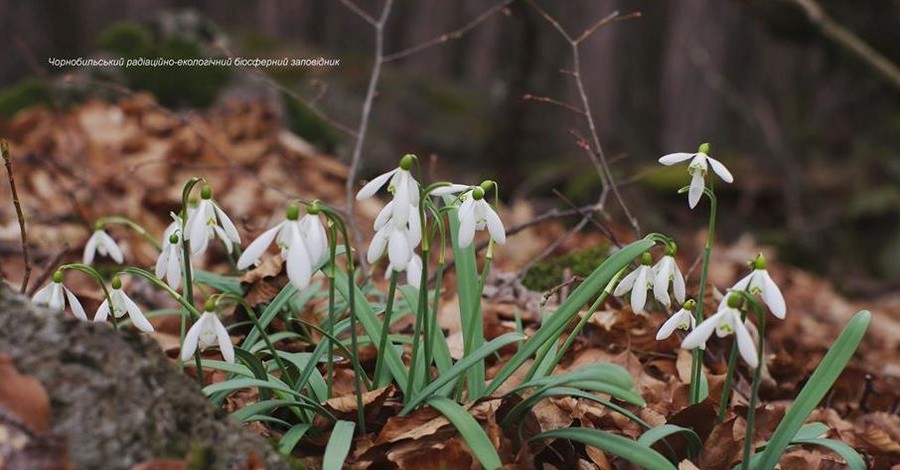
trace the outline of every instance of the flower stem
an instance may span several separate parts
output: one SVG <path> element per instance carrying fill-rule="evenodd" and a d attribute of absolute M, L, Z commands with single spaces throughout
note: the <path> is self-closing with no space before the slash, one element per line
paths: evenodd
<path fill-rule="evenodd" d="M 754 373 L 746 420 L 746 429 L 743 450 L 742 470 L 748 470 L 749 468 L 752 449 L 755 420 L 755 414 L 758 398 L 758 392 L 761 381 L 762 370 L 764 362 L 765 338 L 765 316 L 758 304 L 753 303 L 753 307 L 756 312 L 758 320 L 758 363 Z"/>
<path fill-rule="evenodd" d="M 154 246 L 157 250 L 162 251 L 162 244 L 155 238 L 143 227 L 129 218 L 122 216 L 115 215 L 113 216 L 109 216 L 101 217 L 97 222 L 102 225 L 111 224 L 121 224 L 133 230 L 148 242 Z"/>
<path fill-rule="evenodd" d="M 703 311 L 708 273 L 711 253 L 715 230 L 717 207 L 717 200 L 711 188 L 705 187 L 704 194 L 710 199 L 710 213 L 708 225 L 706 242 L 704 248 L 700 279 L 699 291 L 696 304 L 695 317 L 696 323 L 699 324 L 704 320 Z M 701 402 L 701 389 L 703 352 L 700 348 L 696 348 L 692 353 L 692 373 L 690 387 L 690 392 L 691 404 L 695 404 Z"/>
<path fill-rule="evenodd" d="M 399 274 L 398 271 L 392 270 L 388 292 L 386 302 L 385 312 L 383 318 L 383 322 L 381 336 L 379 340 L 378 355 L 374 376 L 376 383 L 376 387 L 380 387 L 386 385 L 380 381 L 384 364 L 384 352 L 387 346 L 393 308 L 396 287 Z"/>
<path fill-rule="evenodd" d="M 566 340 L 559 350 L 554 360 L 554 364 L 558 364 L 571 346 L 586 324 L 596 311 L 606 300 L 626 268 L 624 268 L 615 274 L 597 300 L 593 303 L 589 309 L 582 317 L 579 322 L 568 336 Z M 536 359 L 534 364 L 539 364 L 543 361 Z"/>
<path fill-rule="evenodd" d="M 723 389 L 716 421 L 721 424 L 724 420 L 725 414 L 730 401 L 731 389 L 738 356 L 738 347 L 736 339 L 732 345 L 732 347 L 729 355 L 728 366 L 725 379 L 723 385 Z"/>
<path fill-rule="evenodd" d="M 334 374 L 334 351 L 335 347 L 334 334 L 334 330 L 336 321 L 335 300 L 335 296 L 336 292 L 334 280 L 337 273 L 336 260 L 337 238 L 337 232 L 333 222 L 329 228 L 331 236 L 330 249 L 330 269 L 328 310 L 329 326 L 330 333 L 328 337 L 328 353 L 326 369 L 327 383 L 327 395 L 330 399 L 333 390 Z"/>

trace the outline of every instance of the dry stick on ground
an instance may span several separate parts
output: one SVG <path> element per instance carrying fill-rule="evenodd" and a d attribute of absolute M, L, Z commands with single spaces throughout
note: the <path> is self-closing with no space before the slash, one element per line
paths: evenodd
<path fill-rule="evenodd" d="M 875 70 L 892 83 L 895 87 L 900 88 L 900 68 L 861 39 L 856 35 L 833 20 L 815 0 L 790 0 L 803 9 L 812 23 L 821 29 L 823 35 L 856 56 Z"/>
<path fill-rule="evenodd" d="M 11 157 L 9 151 L 9 144 L 5 139 L 0 142 L 0 150 L 8 175 L 8 180 L 20 229 L 21 239 L 21 246 L 23 255 L 24 267 L 24 273 L 21 286 L 19 291 L 23 294 L 27 291 L 27 287 L 32 268 L 29 252 L 27 233 L 24 214 L 19 199 L 14 178 Z"/>
<path fill-rule="evenodd" d="M 591 135 L 593 145 L 588 153 L 598 172 L 603 187 L 598 205 L 603 208 L 609 191 L 612 191 L 636 235 L 640 237 L 640 227 L 637 220 L 631 213 L 624 201 L 616 185 L 608 166 L 598 135 L 588 99 L 582 79 L 580 63 L 580 44 L 602 27 L 620 21 L 640 17 L 640 12 L 635 12 L 622 16 L 615 12 L 596 22 L 585 30 L 579 36 L 574 37 L 565 30 L 558 21 L 532 0 L 527 1 L 547 22 L 551 24 L 568 43 L 571 47 L 573 63 L 573 69 L 568 73 L 574 78 L 582 105 L 580 112 L 584 116 Z M 548 98 L 541 98 L 537 100 L 552 103 L 559 103 L 571 111 L 572 107 Z"/>
<path fill-rule="evenodd" d="M 445 43 L 451 40 L 459 40 L 463 35 L 471 30 L 497 13 L 507 8 L 514 0 L 505 0 L 486 10 L 477 16 L 471 21 L 458 29 L 444 33 L 430 40 L 415 46 L 398 51 L 384 56 L 383 62 L 389 62 L 401 59 L 431 47 Z"/>
<path fill-rule="evenodd" d="M 373 102 L 383 63 L 383 57 L 384 27 L 394 0 L 385 0 L 380 17 L 377 21 L 362 10 L 350 0 L 341 0 L 342 3 L 373 27 L 375 31 L 375 57 L 363 105 L 346 183 L 346 210 L 348 215 L 347 220 L 350 229 L 356 246 L 362 246 L 362 236 L 355 219 L 354 209 L 355 205 L 355 190 L 356 176 L 359 166 L 366 135 Z M 364 251 L 359 249 L 359 262 L 363 272 L 367 272 L 368 264 Z"/>

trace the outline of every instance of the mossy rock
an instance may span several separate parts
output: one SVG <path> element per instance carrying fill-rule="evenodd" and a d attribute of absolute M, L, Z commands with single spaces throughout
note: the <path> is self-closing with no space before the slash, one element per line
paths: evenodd
<path fill-rule="evenodd" d="M 25 78 L 14 85 L 0 90 L 0 116 L 10 118 L 22 109 L 39 104 L 49 104 L 51 100 L 51 95 L 50 88 L 46 81 L 38 78 Z"/>
<path fill-rule="evenodd" d="M 587 277 L 606 260 L 610 248 L 608 243 L 601 243 L 589 249 L 578 251 L 536 263 L 529 271 L 523 280 L 523 285 L 534 291 L 547 291 L 562 283 L 567 269 L 574 275 L 582 277 Z"/>

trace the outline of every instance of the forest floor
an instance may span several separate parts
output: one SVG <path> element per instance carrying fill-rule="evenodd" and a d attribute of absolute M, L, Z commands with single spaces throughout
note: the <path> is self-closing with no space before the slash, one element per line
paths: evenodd
<path fill-rule="evenodd" d="M 136 94 L 113 104 L 91 101 L 61 113 L 33 107 L 0 124 L 0 134 L 10 140 L 19 195 L 28 218 L 28 237 L 33 266 L 28 293 L 46 284 L 58 264 L 78 261 L 95 219 L 116 214 L 136 220 L 158 238 L 170 221 L 168 213 L 180 207 L 182 185 L 192 176 L 204 176 L 243 234 L 254 237 L 280 218 L 286 202 L 294 198 L 317 199 L 341 208 L 348 171 L 345 165 L 319 153 L 279 125 L 274 114 L 261 105 L 244 103 L 224 106 L 202 114 L 175 114 L 156 105 L 150 96 Z M 764 443 L 845 323 L 860 309 L 873 311 L 872 325 L 853 360 L 809 420 L 824 422 L 832 429 L 830 437 L 844 441 L 864 455 L 872 469 L 900 468 L 900 294 L 865 300 L 842 298 L 827 280 L 777 261 L 777 256 L 748 236 L 729 246 L 716 246 L 708 282 L 722 290 L 747 272 L 747 262 L 762 250 L 771 260 L 770 271 L 782 289 L 788 306 L 786 320 L 771 323 L 754 441 Z M 750 375 L 746 369 L 739 370 L 730 410 L 723 424 L 716 424 L 714 401 L 688 405 L 689 353 L 680 350 L 677 338 L 656 342 L 655 333 L 666 317 L 660 313 L 638 316 L 617 299 L 611 299 L 596 313 L 560 366 L 559 373 L 587 363 L 614 362 L 630 372 L 648 406 L 636 413 L 652 425 L 669 422 L 694 428 L 707 443 L 695 463 L 702 469 L 730 468 L 740 457 Z M 386 388 L 367 394 L 367 407 L 380 408 L 381 424 L 356 440 L 347 463 L 353 467 L 472 468 L 474 460 L 451 425 L 427 408 L 402 419 L 390 414 L 399 410 L 396 389 Z M 548 220 L 515 234 L 496 252 L 483 306 L 486 338 L 514 331 L 517 312 L 527 333 L 535 331 L 543 312 L 552 310 L 568 290 L 564 287 L 547 296 L 522 287 L 519 271 L 566 231 L 565 220 Z M 504 404 L 498 399 L 484 399 L 469 408 L 512 468 L 526 468 L 538 461 L 546 468 L 623 468 L 623 462 L 590 447 L 575 447 L 561 440 L 543 447 L 515 448 L 497 425 L 496 414 Z M 541 431 L 570 425 L 606 429 L 635 439 L 643 429 L 605 408 L 568 397 L 543 401 L 525 423 Z M 19 238 L 19 228 L 8 187 L 2 187 L 0 213 L 0 268 L 4 279 L 17 289 L 25 271 Z M 439 318 L 453 353 L 462 348 L 453 274 L 447 274 Z M 129 265 L 154 266 L 158 252 L 132 232 L 120 226 L 109 231 L 124 249 Z M 258 302 L 274 296 L 287 281 L 277 263 L 251 273 L 244 284 Z M 350 366 L 339 365 L 332 398 L 325 405 L 337 415 L 354 419 L 353 381 Z M 781 460 L 784 469 L 841 468 L 836 456 L 813 448 L 794 448 Z M 179 325 L 175 318 L 159 318 L 152 335 L 174 363 L 179 349 Z M 711 396 L 721 394 L 727 352 L 722 342 L 707 350 Z M 127 287 L 137 302 L 148 309 L 172 306 L 170 298 L 135 280 Z M 102 299 L 102 292 L 87 279 L 74 278 L 66 283 L 83 301 L 90 318 Z M 537 215 L 528 201 L 514 201 L 500 213 L 508 227 L 527 222 Z M 564 240 L 553 256 L 586 249 L 604 241 L 600 235 L 584 232 Z M 320 465 L 326 439 L 307 439 L 294 452 L 312 466 Z M 700 231 L 679 253 L 679 264 L 685 269 L 693 265 L 705 235 Z M 365 200 L 356 207 L 361 227 L 369 227 L 382 202 Z M 209 254 L 203 268 L 217 273 L 233 270 L 222 250 Z M 224 406 L 231 412 L 257 400 L 256 392 L 247 390 L 233 395 Z M 277 429 L 258 421 L 250 425 L 264 436 L 277 437 Z M 321 320 L 321 305 L 312 304 L 302 317 Z M 706 300 L 708 312 L 714 308 L 721 293 L 714 288 Z M 512 351 L 505 350 L 488 370 L 489 377 Z M 387 288 L 380 268 L 371 279 L 381 289 Z M 410 328 L 411 317 L 396 323 L 396 332 Z M 697 284 L 698 268 L 688 274 L 689 289 Z M 311 345 L 294 343 L 281 346 L 301 352 Z M 208 374 L 208 381 L 221 380 L 220 374 Z"/>

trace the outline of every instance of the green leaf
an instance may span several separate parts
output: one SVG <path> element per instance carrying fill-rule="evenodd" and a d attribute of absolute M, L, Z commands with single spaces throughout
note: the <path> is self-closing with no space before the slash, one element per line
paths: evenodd
<path fill-rule="evenodd" d="M 831 439 L 818 438 L 816 439 L 805 439 L 792 441 L 792 444 L 803 445 L 813 445 L 825 448 L 833 452 L 842 458 L 852 470 L 867 470 L 866 464 L 862 457 L 851 447 L 843 442 Z"/>
<path fill-rule="evenodd" d="M 819 404 L 853 355 L 864 335 L 872 315 L 867 311 L 861 311 L 854 316 L 837 338 L 797 397 L 789 410 L 774 432 L 760 458 L 760 462 L 756 470 L 769 470 L 773 469 L 790 443 L 814 408 Z"/>
<path fill-rule="evenodd" d="M 283 307 L 287 304 L 291 297 L 297 293 L 297 289 L 289 282 L 284 287 L 268 305 L 259 317 L 259 323 L 261 328 L 265 329 Z M 242 347 L 249 350 L 259 339 L 260 331 L 254 326 L 243 342 Z"/>
<path fill-rule="evenodd" d="M 576 441 L 597 448 L 626 460 L 642 468 L 649 470 L 677 470 L 664 456 L 649 447 L 621 436 L 609 433 L 601 430 L 586 428 L 563 428 L 549 431 L 534 436 L 529 440 L 550 439 L 555 438 Z"/>
<path fill-rule="evenodd" d="M 431 328 L 432 336 L 432 343 L 435 347 L 434 354 L 434 360 L 438 370 L 439 374 L 443 374 L 452 364 L 452 358 L 448 344 L 440 327 Z M 399 290 L 409 306 L 417 306 L 419 291 L 415 287 L 407 285 L 399 286 Z M 395 312 L 394 316 L 398 318 L 403 317 Z"/>
<path fill-rule="evenodd" d="M 231 416 L 240 421 L 245 422 L 252 416 L 268 412 L 275 409 L 280 408 L 294 406 L 309 409 L 313 408 L 307 403 L 298 401 L 274 399 L 276 400 L 265 400 L 250 404 L 232 413 Z"/>
<path fill-rule="evenodd" d="M 466 409 L 449 398 L 438 396 L 433 396 L 428 400 L 428 404 L 440 412 L 453 424 L 467 444 L 472 453 L 486 470 L 493 470 L 501 467 L 502 463 L 495 447 L 481 426 Z"/>
<path fill-rule="evenodd" d="M 256 379 L 268 381 L 269 377 L 265 367 L 262 362 L 251 353 L 239 347 L 234 347 L 235 357 L 241 362 L 251 371 Z M 262 388 L 259 388 L 260 400 L 266 400 L 270 398 L 271 394 L 270 390 Z"/>
<path fill-rule="evenodd" d="M 355 426 L 354 422 L 340 420 L 336 422 L 333 429 L 325 450 L 323 461 L 323 470 L 340 470 L 344 467 L 344 462 L 349 452 L 353 438 Z"/>
<path fill-rule="evenodd" d="M 580 310 L 591 298 L 608 284 L 610 279 L 621 269 L 654 244 L 652 240 L 643 239 L 632 243 L 613 254 L 579 285 L 553 315 L 547 319 L 533 337 L 526 341 L 513 357 L 508 361 L 491 382 L 485 394 L 489 395 L 494 392 L 520 368 L 543 345 L 549 341 L 557 341 L 567 326 Z"/>
<path fill-rule="evenodd" d="M 313 426 L 308 423 L 302 423 L 293 426 L 283 435 L 278 445 L 279 451 L 284 454 L 290 455 L 296 445 L 308 431 Z"/>
<path fill-rule="evenodd" d="M 485 344 L 450 367 L 446 373 L 439 376 L 431 382 L 412 398 L 400 412 L 400 416 L 404 416 L 413 410 L 420 404 L 424 402 L 437 394 L 435 393 L 449 383 L 453 382 L 457 377 L 466 372 L 473 366 L 483 359 L 506 345 L 513 343 L 522 339 L 522 334 L 511 332 L 502 335 Z"/>
<path fill-rule="evenodd" d="M 675 434 L 681 433 L 687 438 L 690 448 L 696 450 L 702 448 L 702 441 L 698 435 L 692 429 L 670 424 L 662 424 L 646 431 L 638 438 L 637 442 L 649 447 L 657 442 Z"/>
<path fill-rule="evenodd" d="M 213 288 L 221 292 L 231 293 L 237 295 L 243 295 L 241 287 L 240 278 L 232 276 L 224 276 L 199 269 L 194 269 L 193 274 L 193 281 L 197 283 L 201 283 Z"/>

